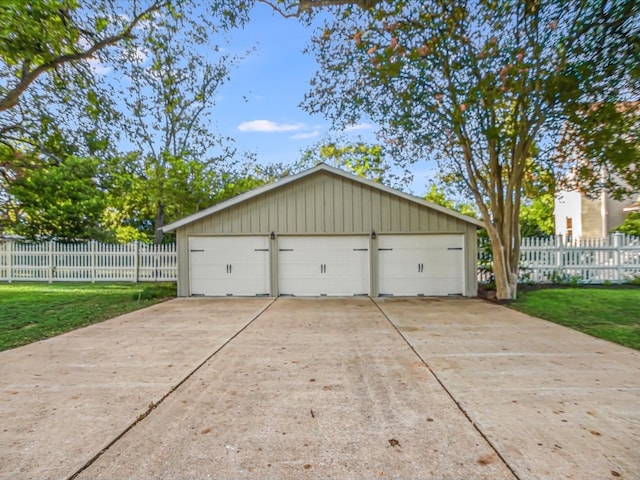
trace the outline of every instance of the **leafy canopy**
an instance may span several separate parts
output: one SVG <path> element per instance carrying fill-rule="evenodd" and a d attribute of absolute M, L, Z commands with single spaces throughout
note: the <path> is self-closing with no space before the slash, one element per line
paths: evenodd
<path fill-rule="evenodd" d="M 45 168 L 41 165 L 35 165 L 25 168 L 10 188 L 9 193 L 19 213 L 12 226 L 13 233 L 34 240 L 78 241 L 98 238 L 100 232 L 102 213 L 105 206 L 105 196 L 96 181 L 99 165 L 96 159 L 69 156 L 63 163 Z"/>
<path fill-rule="evenodd" d="M 383 133 L 390 145 L 411 158 L 429 157 L 438 159 L 441 173 L 454 179 L 475 200 L 492 242 L 499 299 L 515 297 L 520 239 L 520 211 L 527 175 L 535 174 L 535 167 L 551 161 L 551 150 L 557 146 L 572 112 L 592 108 L 593 104 L 615 105 L 637 86 L 637 53 L 640 4 L 629 0 L 535 1 L 498 0 L 473 2 L 441 0 L 419 2 L 382 0 L 365 10 L 350 4 L 334 10 L 335 18 L 326 20 L 311 48 L 320 63 L 320 70 L 314 78 L 305 105 L 310 111 L 324 114 L 338 126 L 356 122 L 363 115 L 383 126 Z M 603 135 L 602 141 L 609 144 L 613 139 Z"/>

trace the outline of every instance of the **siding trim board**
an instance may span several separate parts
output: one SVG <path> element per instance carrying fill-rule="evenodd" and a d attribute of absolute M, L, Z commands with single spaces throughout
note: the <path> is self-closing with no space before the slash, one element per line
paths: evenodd
<path fill-rule="evenodd" d="M 176 231 L 178 258 L 178 296 L 186 296 L 190 293 L 189 237 L 210 237 L 269 236 L 274 232 L 275 238 L 269 240 L 270 256 L 270 295 L 278 295 L 278 237 L 301 236 L 333 237 L 366 235 L 369 239 L 370 256 L 368 260 L 369 270 L 370 295 L 378 295 L 378 256 L 370 254 L 377 251 L 378 240 L 371 234 L 382 235 L 462 235 L 464 296 L 475 296 L 477 292 L 476 264 L 476 231 L 483 223 L 406 194 L 324 165 L 319 165 L 310 170 L 257 189 L 168 225 L 163 231 Z"/>

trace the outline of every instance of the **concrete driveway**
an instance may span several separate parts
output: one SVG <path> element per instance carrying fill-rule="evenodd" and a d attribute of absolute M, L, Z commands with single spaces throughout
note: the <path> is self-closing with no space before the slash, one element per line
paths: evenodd
<path fill-rule="evenodd" d="M 39 343 L 0 354 L 0 479 L 43 478 L 301 478 L 574 479 L 640 478 L 640 353 L 478 300 L 456 299 L 279 299 L 179 299 Z"/>

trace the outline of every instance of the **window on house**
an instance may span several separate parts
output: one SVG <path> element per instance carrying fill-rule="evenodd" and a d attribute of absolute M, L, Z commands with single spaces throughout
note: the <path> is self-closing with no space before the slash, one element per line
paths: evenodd
<path fill-rule="evenodd" d="M 571 243 L 573 232 L 572 218 L 570 217 L 566 217 L 566 241 Z"/>

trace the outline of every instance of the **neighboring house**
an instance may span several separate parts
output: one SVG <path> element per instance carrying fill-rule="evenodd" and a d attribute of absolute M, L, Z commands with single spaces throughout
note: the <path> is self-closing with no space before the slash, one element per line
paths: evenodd
<path fill-rule="evenodd" d="M 589 198 L 578 190 L 556 192 L 554 206 L 555 234 L 564 236 L 567 240 L 583 238 L 603 238 L 608 236 L 612 231 L 623 223 L 629 213 L 640 210 L 640 196 L 637 191 L 630 196 L 620 201 L 611 197 L 604 189 L 597 198 Z M 561 143 L 564 154 L 563 162 L 569 160 L 575 168 L 588 167 L 588 160 L 583 153 L 584 143 L 582 137 L 568 124 L 564 130 Z M 615 104 L 615 110 L 620 113 L 634 113 L 638 120 L 640 113 L 640 102 L 623 102 Z M 594 103 L 588 110 L 592 113 L 596 113 L 593 118 L 598 118 L 601 109 L 605 116 L 600 119 L 609 119 L 610 109 L 613 105 L 604 103 Z M 612 179 L 624 186 L 630 186 L 623 176 L 614 175 Z M 622 136 L 638 134 L 634 127 L 625 132 L 623 130 L 617 133 Z M 605 167 L 601 167 L 602 182 L 606 183 L 609 175 Z M 574 172 L 568 171 L 566 179 L 575 184 Z M 598 169 L 592 169 L 594 174 Z M 628 167 L 633 170 L 634 166 Z"/>
<path fill-rule="evenodd" d="M 477 295 L 477 229 L 484 225 L 480 221 L 399 191 L 325 165 L 321 164 L 297 175 L 284 178 L 241 195 L 163 227 L 164 232 L 176 232 L 178 259 L 178 296 L 253 296 L 257 295 L 336 296 L 368 295 L 374 297 L 379 296 L 454 295 L 473 296 Z"/>
<path fill-rule="evenodd" d="M 561 191 L 556 193 L 554 210 L 555 224 L 555 234 L 564 236 L 568 240 L 584 237 L 606 237 L 614 229 L 623 223 L 628 213 L 638 210 L 638 202 L 633 197 L 622 201 L 613 199 L 605 191 L 597 199 L 591 199 L 579 191 Z"/>

